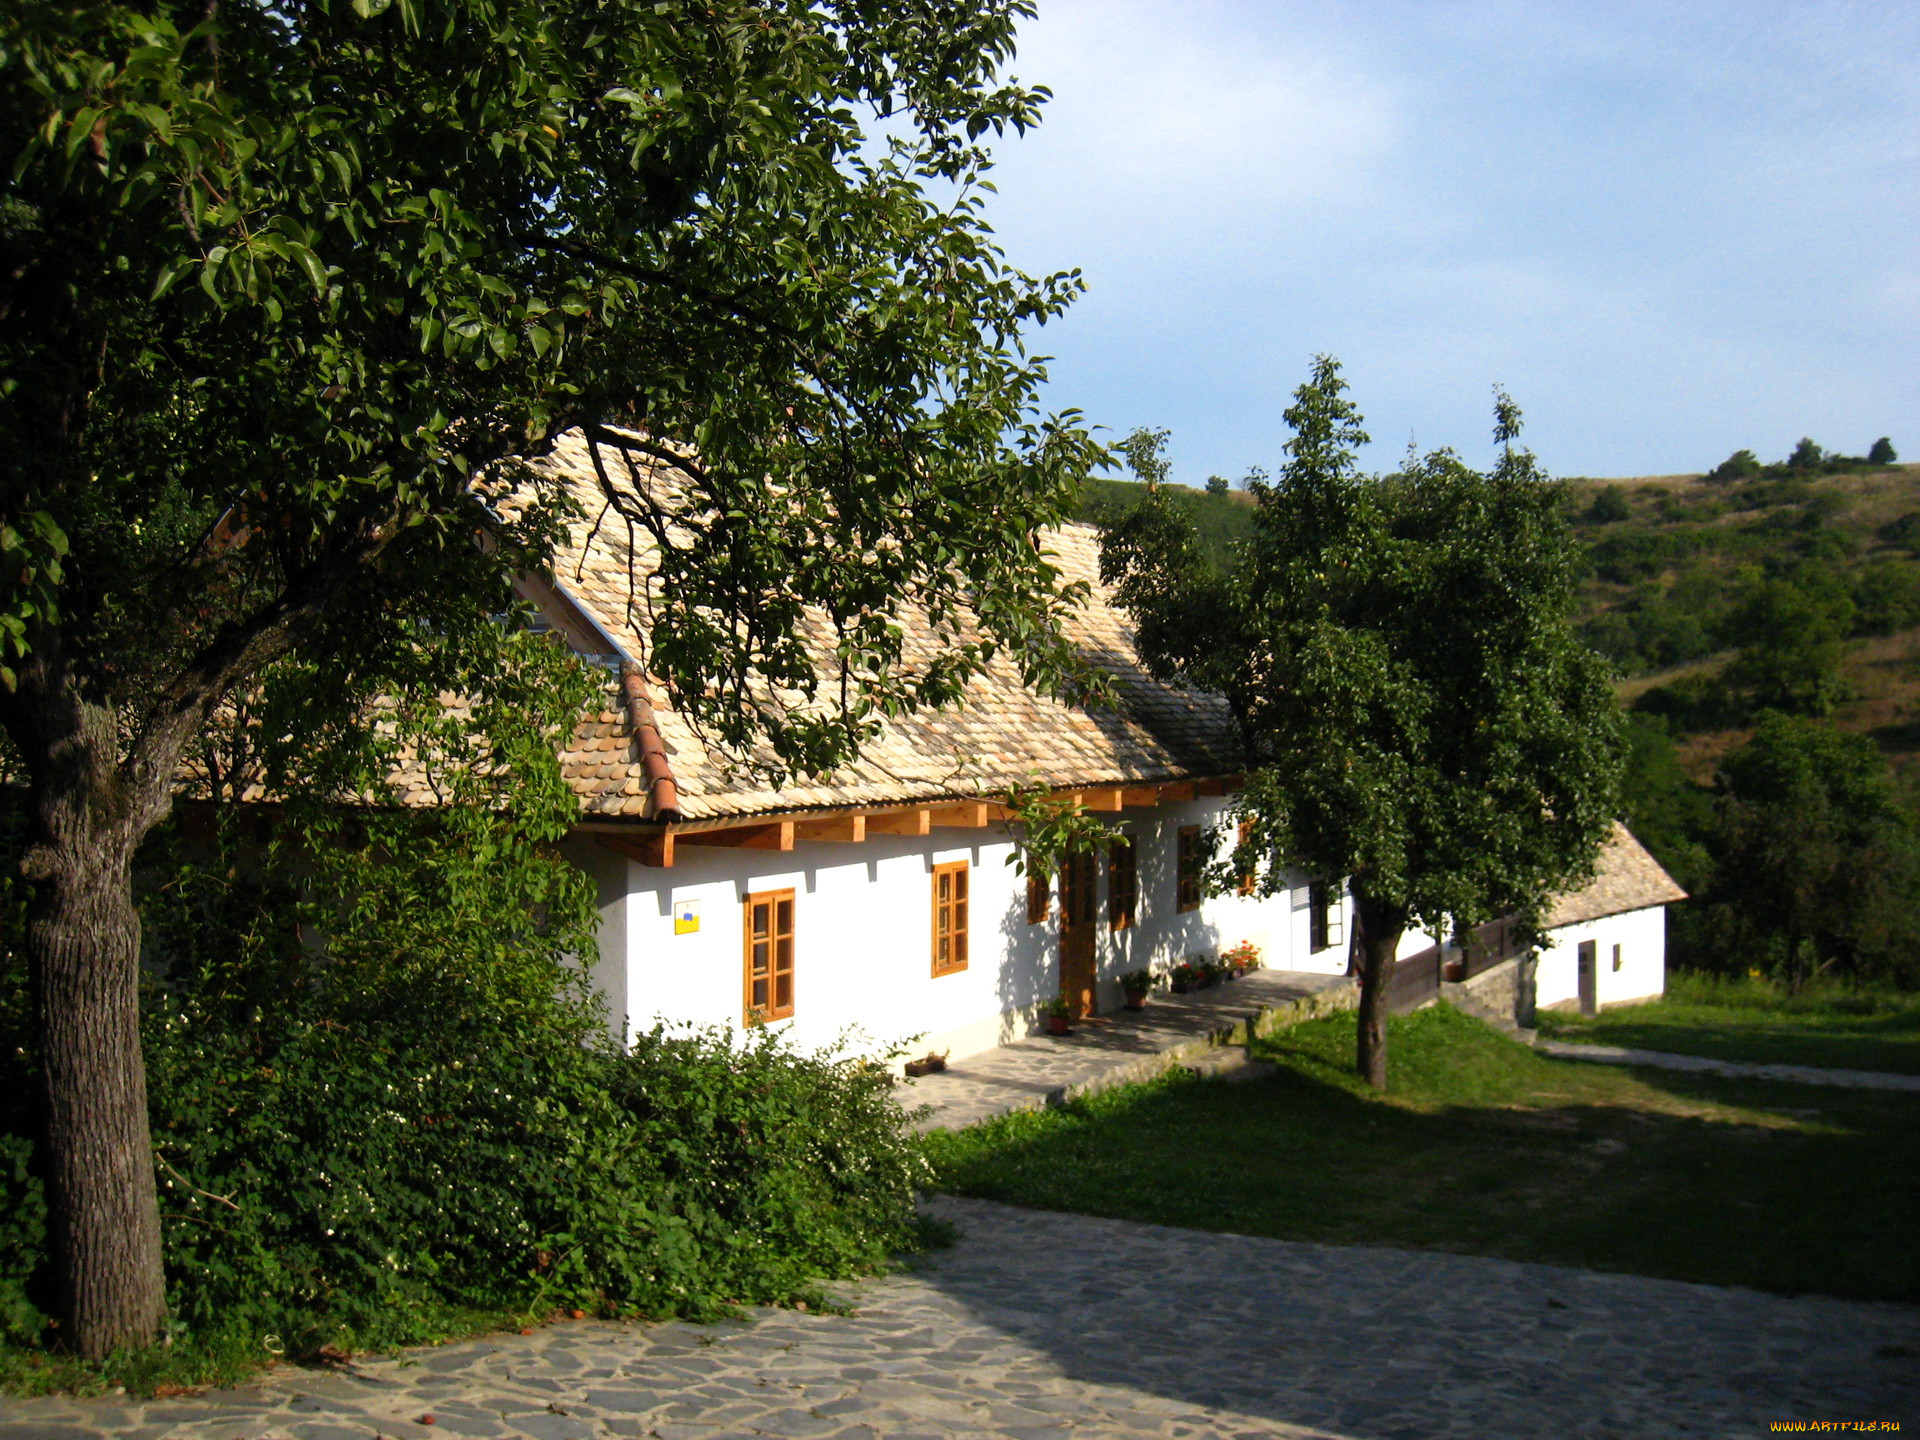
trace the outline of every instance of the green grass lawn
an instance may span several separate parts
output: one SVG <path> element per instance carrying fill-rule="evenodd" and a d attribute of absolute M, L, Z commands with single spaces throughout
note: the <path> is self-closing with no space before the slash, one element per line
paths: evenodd
<path fill-rule="evenodd" d="M 1375 1096 L 1350 1076 L 1355 1026 L 1350 1014 L 1302 1024 L 1255 1046 L 1282 1068 L 1273 1077 L 1234 1085 L 1176 1075 L 1091 1097 L 1061 1110 L 1021 1114 L 928 1139 L 943 1190 L 1034 1207 L 1290 1239 L 1436 1249 L 1774 1290 L 1920 1300 L 1920 1095 L 1807 1087 L 1557 1061 L 1518 1045 L 1442 1005 L 1391 1023 L 1391 1093 Z"/>
<path fill-rule="evenodd" d="M 1784 1063 L 1920 1074 L 1920 995 L 1837 987 L 1812 987 L 1795 997 L 1770 982 L 1675 975 L 1663 1000 L 1609 1010 L 1591 1018 L 1557 1012 L 1540 1012 L 1541 1030 L 1554 1038 L 1701 1055 L 1730 1060 Z"/>

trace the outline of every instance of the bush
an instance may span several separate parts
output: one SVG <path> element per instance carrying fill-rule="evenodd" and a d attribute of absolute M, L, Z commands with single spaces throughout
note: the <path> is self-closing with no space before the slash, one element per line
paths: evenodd
<path fill-rule="evenodd" d="M 146 948 L 143 1030 L 171 1312 L 187 1351 L 210 1357 L 205 1374 L 231 1377 L 227 1356 L 391 1346 L 565 1308 L 611 1315 L 715 1316 L 731 1306 L 809 1296 L 821 1278 L 871 1271 L 914 1240 L 922 1164 L 882 1066 L 786 1050 L 773 1032 L 653 1033 L 620 1052 L 585 978 L 597 921 L 592 883 L 554 850 L 578 811 L 557 767 L 556 746 L 601 682 L 546 639 L 451 614 L 358 674 L 323 664 L 279 666 L 235 729 L 210 736 L 223 774 L 286 799 L 269 834 L 256 811 L 208 805 L 154 835 L 137 874 Z M 44 1208 L 27 1101 L 35 1082 L 16 866 L 0 863 L 0 1317 L 13 1357 L 48 1340 Z M 378 794 L 402 760 L 430 776 L 443 805 L 430 813 L 343 803 Z M 0 1354 L 0 1381 L 22 1370 Z M 449 708 L 446 691 L 476 697 Z"/>
<path fill-rule="evenodd" d="M 1708 473 L 1707 479 L 1720 482 L 1728 482 L 1748 479 L 1761 473 L 1763 466 L 1751 449 L 1741 449 L 1736 451 L 1725 461 Z"/>
<path fill-rule="evenodd" d="M 1633 511 L 1621 487 L 1614 485 L 1607 485 L 1598 492 L 1584 517 L 1587 522 L 1597 524 L 1617 523 L 1631 519 Z"/>
<path fill-rule="evenodd" d="M 607 1039 L 604 1019 L 555 945 L 569 926 L 529 923 L 533 888 L 559 914 L 578 875 L 482 816 L 464 823 L 396 821 L 367 852 L 329 853 L 324 838 L 300 852 L 299 869 L 322 879 L 302 896 L 287 877 L 292 847 L 282 847 L 250 878 L 231 848 L 212 861 L 173 861 L 147 895 L 149 929 L 167 950 L 168 966 L 146 999 L 145 1034 L 172 1315 L 201 1344 L 238 1331 L 301 1355 L 425 1341 L 475 1313 L 717 1316 L 735 1303 L 776 1303 L 811 1294 L 820 1278 L 874 1270 L 911 1241 L 921 1165 L 881 1066 L 788 1051 L 772 1033 L 650 1033 L 623 1055 Z M 0 1230 L 0 1316 L 15 1344 L 43 1340 L 44 1254 L 31 1144 L 16 1113 L 0 1147 L 8 1219 Z M 293 920 L 335 913 L 327 961 L 313 962 Z M 18 1031 L 6 1035 L 10 1096 L 30 1090 L 30 1044 Z M 12 1014 L 25 980 L 17 964 L 7 978 Z M 361 888 L 350 894 L 325 883 L 351 876 Z"/>

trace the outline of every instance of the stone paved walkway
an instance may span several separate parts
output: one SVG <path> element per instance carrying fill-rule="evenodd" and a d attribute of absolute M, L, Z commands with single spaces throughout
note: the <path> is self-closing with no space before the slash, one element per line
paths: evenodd
<path fill-rule="evenodd" d="M 1592 1044 L 1537 1039 L 1533 1045 L 1543 1053 L 1566 1059 L 1709 1073 L 1729 1078 L 1753 1078 L 1842 1087 L 1915 1091 L 1920 1092 L 1920 1075 L 1772 1063 L 1738 1062 L 1692 1055 Z"/>
<path fill-rule="evenodd" d="M 1035 1109 L 1109 1086 L 1141 1081 L 1223 1042 L 1244 1041 L 1249 1027 L 1257 1034 L 1354 1004 L 1354 984 L 1347 977 L 1266 969 L 1190 995 L 1154 996 L 1145 1010 L 1097 1017 L 1102 1023 L 1081 1023 L 1069 1037 L 1034 1036 L 954 1062 L 946 1072 L 907 1081 L 899 1099 L 910 1109 L 931 1104 L 934 1113 L 917 1122 L 919 1129 L 958 1128 L 1019 1109 Z"/>
<path fill-rule="evenodd" d="M 1920 1421 L 1920 1308 L 1801 1298 L 1439 1254 L 1293 1243 L 940 1200 L 933 1207 L 962 1228 L 962 1241 L 922 1270 L 851 1288 L 852 1316 L 760 1311 L 751 1322 L 713 1326 L 576 1323 L 369 1361 L 335 1374 L 283 1368 L 244 1389 L 144 1404 L 63 1399 L 0 1403 L 0 1440 L 357 1440 L 459 1436 L 576 1440 L 653 1435 L 663 1440 L 985 1440 L 1255 1440 L 1566 1440 L 1570 1437 L 1760 1437 L 1774 1420 Z"/>

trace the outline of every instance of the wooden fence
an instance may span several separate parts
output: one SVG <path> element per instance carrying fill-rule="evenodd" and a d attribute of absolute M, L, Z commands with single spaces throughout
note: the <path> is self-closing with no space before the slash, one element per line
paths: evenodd
<path fill-rule="evenodd" d="M 1388 1013 L 1392 1015 L 1404 1015 L 1438 997 L 1440 992 L 1442 955 L 1441 947 L 1435 946 L 1396 961 L 1387 974 L 1385 997 Z"/>

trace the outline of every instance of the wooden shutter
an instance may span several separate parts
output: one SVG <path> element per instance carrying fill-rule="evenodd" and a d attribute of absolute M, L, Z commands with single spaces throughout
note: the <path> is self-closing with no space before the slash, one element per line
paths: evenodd
<path fill-rule="evenodd" d="M 1028 874 L 1027 879 L 1027 924 L 1043 923 L 1048 917 L 1051 897 L 1047 881 L 1034 874 Z"/>
<path fill-rule="evenodd" d="M 1066 926 L 1085 926 L 1093 924 L 1097 915 L 1097 856 L 1092 850 L 1081 850 L 1067 856 L 1062 861 L 1060 877 L 1062 924 Z"/>
<path fill-rule="evenodd" d="M 1116 931 L 1130 928 L 1136 923 L 1138 886 L 1137 871 L 1137 856 L 1134 842 L 1130 837 L 1111 841 L 1108 851 L 1108 890 L 1111 928 Z"/>
<path fill-rule="evenodd" d="M 1178 833 L 1177 862 L 1177 909 L 1183 912 L 1197 909 L 1201 902 L 1201 829 L 1198 825 L 1182 826 Z"/>
<path fill-rule="evenodd" d="M 793 889 L 747 895 L 744 907 L 744 1016 L 748 1025 L 789 1017 L 794 1013 L 794 893 Z"/>
<path fill-rule="evenodd" d="M 1241 896 L 1254 896 L 1257 886 L 1257 876 L 1254 868 L 1250 867 L 1240 873 L 1238 892 Z M 1244 846 L 1248 841 L 1251 830 L 1251 823 L 1243 820 L 1238 827 L 1238 844 Z"/>
<path fill-rule="evenodd" d="M 935 977 L 966 970 L 968 962 L 970 864 L 964 860 L 935 866 L 932 874 L 933 896 L 932 972 Z"/>

